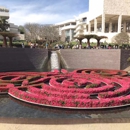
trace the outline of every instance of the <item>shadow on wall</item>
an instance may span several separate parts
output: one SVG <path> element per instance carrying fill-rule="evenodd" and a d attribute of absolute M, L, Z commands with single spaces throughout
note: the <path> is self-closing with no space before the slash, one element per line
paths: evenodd
<path fill-rule="evenodd" d="M 44 69 L 44 67 L 47 61 L 48 55 L 48 50 L 44 49 L 37 49 L 21 48 L 0 48 L 0 72 L 13 71 L 26 71 L 37 70 Z"/>

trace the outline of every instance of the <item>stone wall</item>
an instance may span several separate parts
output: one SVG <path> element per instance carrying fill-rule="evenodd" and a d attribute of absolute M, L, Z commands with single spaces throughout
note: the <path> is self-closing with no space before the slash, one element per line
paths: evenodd
<path fill-rule="evenodd" d="M 129 50 L 111 49 L 80 49 L 62 49 L 57 52 L 60 54 L 62 66 L 64 65 L 64 68 L 69 69 L 89 68 L 109 69 L 119 69 L 117 70 L 128 68 L 126 67 L 130 66 L 130 62 L 127 62 L 128 57 L 130 57 L 130 52 Z M 48 62 L 50 55 L 49 57 L 48 50 L 46 49 L 39 49 L 21 48 L 0 48 L 0 72 L 9 71 L 29 71 L 38 70 L 42 69 L 44 71 L 48 69 Z"/>
<path fill-rule="evenodd" d="M 36 70 L 43 69 L 45 64 L 46 59 L 47 61 L 48 55 L 48 50 L 44 49 L 38 49 L 34 48 L 36 49 L 24 48 L 0 48 L 0 72 L 7 71 L 21 71 Z"/>
<path fill-rule="evenodd" d="M 121 50 L 121 68 L 122 70 L 125 69 L 130 66 L 130 62 L 127 62 L 127 60 L 130 56 L 130 50 Z"/>
<path fill-rule="evenodd" d="M 87 68 L 91 68 L 108 69 L 117 69 L 119 70 L 126 67 L 125 63 L 124 65 L 123 62 L 124 62 L 122 59 L 120 64 L 121 55 L 121 50 L 119 49 L 89 49 L 84 49 L 78 50 L 80 49 L 75 50 L 67 49 L 65 50 L 60 50 L 61 58 L 61 59 L 65 66 L 65 68 L 70 69 Z M 126 53 L 124 54 L 122 54 L 122 58 L 127 56 L 125 55 Z M 124 51 L 122 52 L 124 53 Z M 122 66 L 121 64 L 122 63 Z"/>
<path fill-rule="evenodd" d="M 130 15 L 130 10 L 129 12 L 130 4 L 130 0 L 104 0 L 104 11 L 106 14 L 110 14 L 123 15 Z"/>

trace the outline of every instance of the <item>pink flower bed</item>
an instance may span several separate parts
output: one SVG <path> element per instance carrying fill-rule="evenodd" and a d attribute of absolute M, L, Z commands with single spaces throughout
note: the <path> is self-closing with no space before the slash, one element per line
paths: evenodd
<path fill-rule="evenodd" d="M 121 106 L 125 105 L 129 105 L 130 101 L 130 78 L 125 71 L 114 70 L 90 69 L 84 69 L 76 70 L 72 72 L 68 72 L 68 71 L 63 69 L 61 72 L 59 70 L 55 70 L 52 72 L 12 72 L 0 73 L 0 93 L 4 92 L 8 92 L 9 94 L 10 95 L 23 101 L 41 105 L 45 105 L 55 107 L 67 108 L 86 109 L 108 108 Z"/>
<path fill-rule="evenodd" d="M 54 95 L 52 96 L 51 97 L 49 93 L 43 94 L 45 93 L 39 93 L 41 94 L 33 93 L 31 90 L 31 93 L 28 93 L 24 91 L 20 90 L 17 88 L 11 88 L 13 89 L 9 89 L 9 93 L 14 96 L 25 101 L 37 104 L 42 104 L 50 106 L 52 105 L 56 107 L 69 107 L 76 108 L 74 107 L 85 108 L 97 108 L 106 107 L 104 108 L 111 107 L 121 105 L 125 105 L 130 103 L 130 95 L 129 95 L 125 97 L 116 98 L 100 99 L 101 100 L 97 99 L 92 99 L 94 100 L 90 99 L 80 98 L 79 99 L 70 97 L 71 98 L 65 98 L 59 97 L 59 93 L 52 94 Z M 33 90 L 35 93 L 36 91 L 35 89 L 35 91 Z"/>

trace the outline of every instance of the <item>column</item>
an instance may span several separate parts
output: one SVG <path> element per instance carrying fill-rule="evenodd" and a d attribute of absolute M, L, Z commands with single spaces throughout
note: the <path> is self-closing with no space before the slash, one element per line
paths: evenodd
<path fill-rule="evenodd" d="M 123 24 L 123 32 L 126 32 L 126 21 L 124 21 Z"/>
<path fill-rule="evenodd" d="M 88 33 L 91 33 L 91 22 L 89 22 L 88 27 Z"/>
<path fill-rule="evenodd" d="M 113 29 L 112 28 L 112 22 L 110 20 L 109 25 L 109 33 L 111 33 Z"/>
<path fill-rule="evenodd" d="M 97 19 L 95 17 L 94 22 L 94 33 L 97 33 Z"/>
<path fill-rule="evenodd" d="M 115 24 L 115 32 L 118 32 L 118 24 Z"/>
<path fill-rule="evenodd" d="M 129 22 L 127 29 L 128 27 L 127 32 L 129 32 L 130 28 L 130 24 Z"/>
<path fill-rule="evenodd" d="M 128 28 L 128 32 L 130 32 L 130 24 L 129 22 Z"/>
<path fill-rule="evenodd" d="M 105 31 L 105 14 L 103 12 L 102 17 L 102 33 L 106 32 Z"/>
<path fill-rule="evenodd" d="M 70 38 L 69 41 L 73 40 L 72 39 L 72 29 L 70 29 L 69 34 Z"/>
<path fill-rule="evenodd" d="M 121 27 L 122 19 L 122 15 L 119 15 L 118 20 L 118 33 L 121 33 Z"/>

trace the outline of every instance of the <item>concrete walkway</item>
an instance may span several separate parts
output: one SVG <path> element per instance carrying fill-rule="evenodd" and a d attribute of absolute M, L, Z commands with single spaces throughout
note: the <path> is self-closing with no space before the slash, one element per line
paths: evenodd
<path fill-rule="evenodd" d="M 106 124 L 99 123 L 101 124 L 82 124 L 66 125 L 43 125 L 27 124 L 14 124 L 0 123 L 0 129 L 3 130 L 130 130 L 130 124 L 128 123 L 116 123 L 112 124 L 114 123 L 109 124 L 105 123 Z"/>
<path fill-rule="evenodd" d="M 14 119 L 8 118 L 0 118 L 0 129 L 3 130 L 130 130 L 130 120 L 129 118 L 125 118 L 107 119 L 28 119 L 12 118 Z"/>

